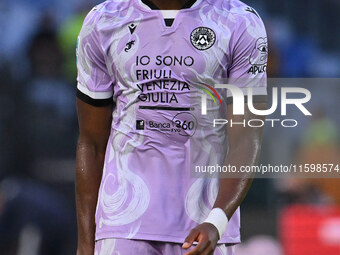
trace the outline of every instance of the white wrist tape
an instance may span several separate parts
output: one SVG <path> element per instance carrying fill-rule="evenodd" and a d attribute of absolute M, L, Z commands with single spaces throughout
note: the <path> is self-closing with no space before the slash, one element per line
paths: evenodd
<path fill-rule="evenodd" d="M 222 209 L 218 208 L 214 208 L 209 214 L 207 218 L 203 223 L 209 223 L 213 225 L 217 228 L 219 234 L 219 238 L 221 239 L 225 232 L 227 228 L 228 222 L 229 222 L 227 217 L 225 213 Z"/>

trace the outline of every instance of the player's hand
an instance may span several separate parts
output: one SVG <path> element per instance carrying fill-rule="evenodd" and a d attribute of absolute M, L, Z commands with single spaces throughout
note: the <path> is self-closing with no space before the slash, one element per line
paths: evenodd
<path fill-rule="evenodd" d="M 213 255 L 215 249 L 218 241 L 219 239 L 219 234 L 217 228 L 213 225 L 209 223 L 204 223 L 191 230 L 190 234 L 187 237 L 182 247 L 184 249 L 188 249 L 192 246 L 194 241 L 198 242 L 197 246 L 193 249 L 185 254 L 186 255 Z"/>

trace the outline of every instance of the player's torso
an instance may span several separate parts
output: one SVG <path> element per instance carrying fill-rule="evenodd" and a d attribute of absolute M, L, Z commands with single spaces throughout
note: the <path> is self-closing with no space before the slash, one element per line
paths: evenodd
<path fill-rule="evenodd" d="M 214 201 L 217 193 L 217 186 L 213 181 L 190 178 L 190 166 L 221 163 L 226 153 L 225 128 L 213 129 L 207 118 L 217 116 L 213 114 L 201 115 L 202 94 L 206 96 L 208 112 L 225 113 L 225 96 L 219 92 L 222 108 L 213 89 L 215 84 L 227 82 L 232 51 L 230 45 L 235 24 L 234 15 L 220 8 L 221 3 L 230 1 L 216 0 L 216 6 L 205 0 L 199 0 L 190 8 L 181 10 L 176 13 L 172 26 L 166 26 L 162 12 L 158 10 L 149 10 L 138 0 L 111 0 L 99 11 L 103 13 L 98 20 L 97 26 L 102 50 L 105 54 L 108 71 L 114 79 L 114 98 L 116 102 L 116 108 L 113 114 L 113 130 L 107 152 L 97 214 L 97 222 L 100 234 L 96 238 L 108 237 L 109 230 L 118 237 L 135 236 L 146 238 L 145 233 L 157 234 L 157 240 L 170 241 L 182 241 L 182 236 L 204 217 L 203 211 L 208 211 L 212 205 L 203 205 L 202 197 L 206 197 L 208 202 Z M 166 222 L 159 224 L 161 218 L 167 218 Z M 238 227 L 231 235 L 238 234 Z M 179 237 L 175 240 L 171 235 Z"/>

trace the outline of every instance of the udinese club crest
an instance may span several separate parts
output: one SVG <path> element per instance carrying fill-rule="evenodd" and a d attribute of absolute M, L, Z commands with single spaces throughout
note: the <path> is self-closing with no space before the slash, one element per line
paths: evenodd
<path fill-rule="evenodd" d="M 192 32 L 190 37 L 192 45 L 197 49 L 202 51 L 210 48 L 215 44 L 216 40 L 216 36 L 215 32 L 211 29 L 207 27 L 199 27 L 192 31 Z"/>

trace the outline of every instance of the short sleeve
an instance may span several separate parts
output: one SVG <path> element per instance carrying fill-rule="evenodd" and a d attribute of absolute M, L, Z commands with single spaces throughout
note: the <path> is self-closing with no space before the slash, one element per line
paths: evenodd
<path fill-rule="evenodd" d="M 263 23 L 256 11 L 248 6 L 247 14 L 239 17 L 238 25 L 239 24 L 235 30 L 231 40 L 231 52 L 232 60 L 228 72 L 228 83 L 234 85 L 235 85 L 243 90 L 244 95 L 248 95 L 248 88 L 252 88 L 253 98 L 254 102 L 267 102 L 267 76 L 268 44 L 266 31 Z"/>
<path fill-rule="evenodd" d="M 112 103 L 113 89 L 113 79 L 109 74 L 106 64 L 106 58 L 101 46 L 100 39 L 96 27 L 97 12 L 94 8 L 86 17 L 82 28 L 78 38 L 77 47 L 77 68 L 78 72 L 77 81 L 77 97 L 85 102 L 95 106 L 104 106 Z"/>

